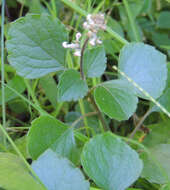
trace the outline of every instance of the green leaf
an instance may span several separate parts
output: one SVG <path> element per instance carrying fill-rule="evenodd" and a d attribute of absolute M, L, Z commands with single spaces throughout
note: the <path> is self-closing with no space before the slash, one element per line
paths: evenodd
<path fill-rule="evenodd" d="M 133 88 L 128 84 L 128 82 L 121 80 L 114 80 L 110 81 L 103 83 L 96 88 L 94 94 L 95 100 L 97 104 L 101 111 L 108 115 L 111 118 L 113 118 L 120 121 L 122 120 L 126 120 L 135 112 L 137 105 L 138 100 L 136 96 L 135 96 L 133 92 Z"/>
<path fill-rule="evenodd" d="M 61 76 L 59 80 L 58 89 L 58 101 L 62 102 L 65 101 L 70 101 L 74 100 L 75 101 L 79 99 L 84 97 L 88 91 L 88 87 L 85 81 L 81 79 L 80 74 L 80 73 L 75 70 L 71 69 L 67 70 L 61 75 Z"/>
<path fill-rule="evenodd" d="M 11 24 L 8 34 L 7 46 L 8 54 L 8 59 L 11 65 L 16 69 L 18 74 L 26 78 L 38 78 L 43 76 L 51 72 L 59 71 L 64 69 L 64 65 L 65 55 L 66 50 L 62 46 L 62 42 L 67 40 L 67 32 L 65 28 L 58 19 L 53 19 L 49 16 L 44 14 L 40 15 L 35 15 L 31 14 L 24 17 L 20 18 Z"/>
<path fill-rule="evenodd" d="M 170 179 L 170 144 L 159 144 L 150 149 L 150 152 L 152 156 L 156 161 L 158 163 L 154 163 L 153 160 L 147 156 L 143 154 L 142 157 L 144 164 L 144 168 L 142 172 L 142 177 L 146 178 L 148 181 L 152 183 L 163 184 L 167 183 Z"/>
<path fill-rule="evenodd" d="M 25 92 L 24 91 L 26 87 L 23 79 L 24 78 L 18 77 L 20 76 L 15 76 L 14 78 L 10 80 L 7 84 L 8 86 L 14 89 L 19 93 Z M 7 102 L 16 98 L 17 96 L 14 92 L 9 89 L 10 88 L 5 87 L 5 102 Z M 2 91 L 0 88 L 0 106 L 2 103 Z"/>
<path fill-rule="evenodd" d="M 31 176 L 29 172 L 20 158 L 13 154 L 7 153 L 0 153 L 0 187 L 1 187 L 8 190 L 20 190 L 18 189 L 27 190 L 44 190 L 40 184 L 34 180 L 33 176 Z"/>
<path fill-rule="evenodd" d="M 41 116 L 33 121 L 30 129 L 28 135 L 28 150 L 30 154 L 33 159 L 37 159 L 40 154 L 41 154 L 53 144 L 67 129 L 67 126 L 63 123 L 49 116 Z"/>
<path fill-rule="evenodd" d="M 107 24 L 110 28 L 121 36 L 124 37 L 124 32 L 121 26 L 118 21 L 109 16 L 107 22 Z"/>
<path fill-rule="evenodd" d="M 129 43 L 122 49 L 120 53 L 119 64 L 119 69 L 122 71 L 129 77 L 133 80 L 141 87 L 151 95 L 155 99 L 159 97 L 162 93 L 165 87 L 166 83 L 167 75 L 166 60 L 166 56 L 157 50 L 153 47 L 152 46 L 141 43 Z M 146 99 L 149 99 L 144 94 L 135 87 L 134 87 L 139 97 Z M 121 74 L 119 78 L 126 80 Z"/>
<path fill-rule="evenodd" d="M 167 120 L 167 121 L 155 124 L 153 124 L 146 127 L 149 128 L 150 131 L 148 135 L 145 137 L 143 142 L 145 146 L 152 148 L 154 146 L 160 144 L 168 144 L 166 143 L 170 144 L 170 120 Z"/>
<path fill-rule="evenodd" d="M 170 112 L 170 88 L 167 88 L 165 91 L 157 101 L 165 108 Z M 152 106 L 151 111 L 154 112 L 161 112 L 162 110 L 155 105 L 156 104 L 151 103 L 151 108 Z"/>
<path fill-rule="evenodd" d="M 159 16 L 158 19 L 157 23 L 157 27 L 163 29 L 170 29 L 170 12 L 168 11 L 162 11 Z"/>
<path fill-rule="evenodd" d="M 80 170 L 80 169 L 74 167 L 72 163 L 68 160 L 66 158 L 62 158 L 58 156 L 53 151 L 49 150 L 48 150 L 42 154 L 38 159 L 38 160 L 33 162 L 32 167 L 37 175 L 47 188 L 49 190 L 69 190 L 67 189 L 74 190 L 89 190 L 89 183 L 85 180 L 83 175 Z"/>
<path fill-rule="evenodd" d="M 86 50 L 83 58 L 83 69 L 86 76 L 87 74 L 87 77 L 100 77 L 104 72 L 106 68 L 106 60 L 107 62 L 106 58 L 105 51 L 103 47 L 96 47 L 98 48 L 89 49 L 91 50 Z"/>
<path fill-rule="evenodd" d="M 119 190 L 123 190 L 130 186 L 134 182 L 137 180 L 140 175 L 143 166 L 142 162 L 139 158 L 137 153 L 129 146 L 119 138 L 115 136 L 109 132 L 99 135 L 97 135 L 88 142 L 84 146 L 81 158 L 83 167 L 86 173 L 98 186 L 104 190 L 112 190 L 114 189 Z"/>
<path fill-rule="evenodd" d="M 51 149 L 59 155 L 63 157 L 66 157 L 67 158 L 73 162 L 75 161 L 75 155 L 73 154 L 76 154 L 76 145 L 74 136 L 74 132 L 72 128 L 69 129 L 68 129 L 53 143 L 50 147 Z"/>
<path fill-rule="evenodd" d="M 40 81 L 40 84 L 45 92 L 46 97 L 47 97 L 55 109 L 57 106 L 57 94 L 58 90 L 57 89 L 57 85 L 53 77 L 49 75 L 48 75 L 46 76 L 45 76 L 41 78 L 40 77 L 39 83 Z"/>

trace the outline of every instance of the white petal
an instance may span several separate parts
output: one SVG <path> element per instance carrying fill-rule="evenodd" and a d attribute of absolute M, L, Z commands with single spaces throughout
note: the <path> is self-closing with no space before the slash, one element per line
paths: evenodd
<path fill-rule="evenodd" d="M 74 56 L 76 56 L 80 57 L 81 56 L 81 52 L 82 51 L 78 50 L 74 52 Z"/>
<path fill-rule="evenodd" d="M 82 36 L 80 32 L 79 31 L 76 35 L 76 41 L 80 41 L 79 40 L 81 37 Z"/>
<path fill-rule="evenodd" d="M 68 48 L 68 43 L 67 42 L 63 42 L 62 45 L 64 48 Z"/>

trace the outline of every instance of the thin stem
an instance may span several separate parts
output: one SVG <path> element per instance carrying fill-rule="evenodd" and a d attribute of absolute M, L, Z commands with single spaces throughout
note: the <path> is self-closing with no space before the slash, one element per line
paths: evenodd
<path fill-rule="evenodd" d="M 57 11 L 55 2 L 57 2 L 55 0 L 51 0 L 52 7 L 53 11 L 53 15 L 55 19 L 57 16 Z"/>
<path fill-rule="evenodd" d="M 34 108 L 42 115 L 45 115 L 43 114 L 47 115 L 48 113 L 41 108 L 40 106 L 33 103 L 26 98 L 21 94 L 16 91 L 16 90 L 5 84 L 4 84 L 6 87 L 16 94 L 22 99 L 29 104 Z"/>
<path fill-rule="evenodd" d="M 24 79 L 24 81 L 27 87 L 28 91 L 30 94 L 36 106 L 40 108 L 38 109 L 41 109 L 41 113 L 45 114 L 44 113 L 44 110 L 40 107 L 39 103 L 34 93 L 34 91 L 33 91 L 31 86 L 30 85 L 29 81 L 26 79 Z"/>
<path fill-rule="evenodd" d="M 87 46 L 89 39 L 89 37 L 87 37 L 82 47 L 81 51 L 80 64 L 80 72 L 82 80 L 85 80 L 85 77 L 83 69 L 83 60 L 84 52 Z"/>
<path fill-rule="evenodd" d="M 140 38 L 138 30 L 133 16 L 132 15 L 130 8 L 128 4 L 127 0 L 123 0 L 124 6 L 125 4 L 125 8 L 127 12 L 127 13 L 130 23 L 131 27 L 135 37 L 135 40 L 139 42 L 140 40 Z"/>
<path fill-rule="evenodd" d="M 138 131 L 145 120 L 150 114 L 151 112 L 150 108 L 139 121 L 138 123 L 130 135 L 129 138 L 133 138 L 137 131 Z"/>
<path fill-rule="evenodd" d="M 19 156 L 22 160 L 28 169 L 34 176 L 42 186 L 44 189 L 45 190 L 46 190 L 46 189 L 42 182 L 41 182 L 39 178 L 31 167 L 25 159 L 24 157 L 15 144 L 11 138 L 6 131 L 2 126 L 0 123 L 0 129 L 1 129 L 3 133 L 11 144 L 14 149 Z"/>
<path fill-rule="evenodd" d="M 24 3 L 22 3 L 21 6 L 19 13 L 19 17 L 22 17 L 24 5 Z"/>
<path fill-rule="evenodd" d="M 100 120 L 101 122 L 103 127 L 102 132 L 109 130 L 108 129 L 107 125 L 104 118 L 103 117 L 103 116 L 95 102 L 91 94 L 89 92 L 88 96 L 93 106 L 97 112 Z"/>
<path fill-rule="evenodd" d="M 93 116 L 97 114 L 97 112 L 89 112 L 91 113 L 84 114 L 84 115 L 80 117 L 72 123 L 71 127 L 75 127 L 80 121 L 86 117 Z"/>
<path fill-rule="evenodd" d="M 82 99 L 80 99 L 79 102 L 80 109 L 83 116 L 83 119 L 85 127 L 88 127 L 88 122 L 86 117 L 84 116 L 86 115 L 85 110 L 84 103 Z M 86 132 L 88 137 L 89 137 L 89 133 L 88 128 L 86 128 Z"/>
<path fill-rule="evenodd" d="M 2 113 L 3 127 L 5 131 L 6 125 L 6 112 L 5 97 L 5 76 L 4 61 L 4 25 L 5 9 L 5 0 L 2 0 L 1 16 L 1 78 L 2 94 Z M 6 145 L 6 138 L 7 137 L 3 136 L 3 141 L 5 147 Z"/>

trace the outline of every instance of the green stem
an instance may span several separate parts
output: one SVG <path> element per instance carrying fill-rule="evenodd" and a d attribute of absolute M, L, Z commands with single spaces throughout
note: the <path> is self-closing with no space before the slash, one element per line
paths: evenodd
<path fill-rule="evenodd" d="M 82 114 L 85 127 L 88 127 L 88 123 L 87 119 L 85 115 L 86 115 L 84 104 L 83 100 L 81 99 L 80 98 L 79 103 L 80 109 Z M 86 132 L 88 137 L 89 137 L 89 133 L 88 128 L 86 128 Z"/>
<path fill-rule="evenodd" d="M 57 2 L 55 0 L 51 0 L 52 7 L 53 11 L 53 15 L 55 19 L 57 16 L 57 11 L 55 2 Z"/>
<path fill-rule="evenodd" d="M 5 75 L 4 62 L 4 25 L 5 9 L 5 0 L 2 0 L 1 15 L 1 78 L 2 94 L 2 113 L 3 127 L 4 131 L 6 127 L 6 112 L 5 97 L 5 77 L 4 79 Z M 3 136 L 3 141 L 5 147 L 6 145 L 6 138 L 7 137 Z"/>
<path fill-rule="evenodd" d="M 31 86 L 30 85 L 29 81 L 26 79 L 24 79 L 24 81 L 27 87 L 28 91 L 30 94 L 36 106 L 40 108 L 38 109 L 41 109 L 41 113 L 44 114 L 44 110 L 40 107 L 39 103 L 33 91 Z"/>
<path fill-rule="evenodd" d="M 88 14 L 89 13 L 85 11 L 78 6 L 74 3 L 69 0 L 60 0 L 75 11 L 79 13 L 81 15 L 86 17 Z M 107 27 L 106 30 L 111 36 L 124 45 L 129 43 L 128 42 L 128 41 L 120 36 L 119 34 L 115 32 L 109 27 Z"/>
<path fill-rule="evenodd" d="M 22 99 L 29 104 L 38 111 L 41 115 L 44 115 L 49 114 L 47 112 L 42 109 L 39 105 L 33 103 L 26 98 L 21 94 L 16 91 L 16 90 L 5 84 L 4 83 L 5 86 L 17 95 Z"/>
<path fill-rule="evenodd" d="M 11 144 L 14 149 L 20 158 L 21 158 L 25 165 L 28 169 L 34 176 L 42 186 L 44 190 L 46 190 L 45 186 L 43 184 L 40 180 L 39 178 L 31 167 L 25 159 L 24 157 L 15 144 L 11 138 L 6 131 L 2 126 L 0 123 L 0 129 L 1 129 L 3 133 Z"/>
<path fill-rule="evenodd" d="M 89 92 L 88 97 L 89 97 L 91 102 L 98 114 L 100 120 L 102 124 L 102 127 L 101 132 L 107 131 L 108 129 L 107 125 L 104 118 L 103 117 L 103 116 L 95 102 L 91 94 Z"/>
<path fill-rule="evenodd" d="M 132 30 L 134 34 L 135 39 L 138 43 L 140 40 L 140 38 L 138 30 L 134 19 L 129 6 L 127 0 L 123 0 L 124 5 L 127 12 L 128 19 L 129 19 Z"/>

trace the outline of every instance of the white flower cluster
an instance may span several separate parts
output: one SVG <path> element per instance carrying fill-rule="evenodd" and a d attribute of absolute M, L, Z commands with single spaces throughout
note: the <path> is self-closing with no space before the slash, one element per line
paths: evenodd
<path fill-rule="evenodd" d="M 75 50 L 74 55 L 77 56 L 81 56 L 81 50 L 80 43 L 81 33 L 77 33 L 76 36 L 76 38 L 75 43 L 68 44 L 68 42 L 63 42 L 62 44 L 64 48 L 70 48 Z"/>
<path fill-rule="evenodd" d="M 106 26 L 104 18 L 104 14 L 99 13 L 99 14 L 92 15 L 90 14 L 87 15 L 86 22 L 84 22 L 83 27 L 88 30 L 88 33 L 87 34 L 90 39 L 89 42 L 92 46 L 95 46 L 97 44 L 102 44 L 102 41 L 98 38 L 97 34 L 99 30 L 105 30 L 106 28 Z"/>
<path fill-rule="evenodd" d="M 104 14 L 99 13 L 94 15 L 88 14 L 86 18 L 86 22 L 83 23 L 83 25 L 84 29 L 88 30 L 88 31 L 87 35 L 89 39 L 89 43 L 93 46 L 97 45 L 98 44 L 102 44 L 102 41 L 98 38 L 97 34 L 99 30 L 105 30 L 106 28 L 106 24 L 104 18 Z M 81 33 L 77 33 L 76 35 L 76 39 L 74 43 L 68 44 L 67 42 L 63 42 L 63 44 L 62 44 L 64 48 L 70 48 L 75 50 L 74 55 L 77 56 L 81 56 L 81 50 L 80 43 Z"/>

